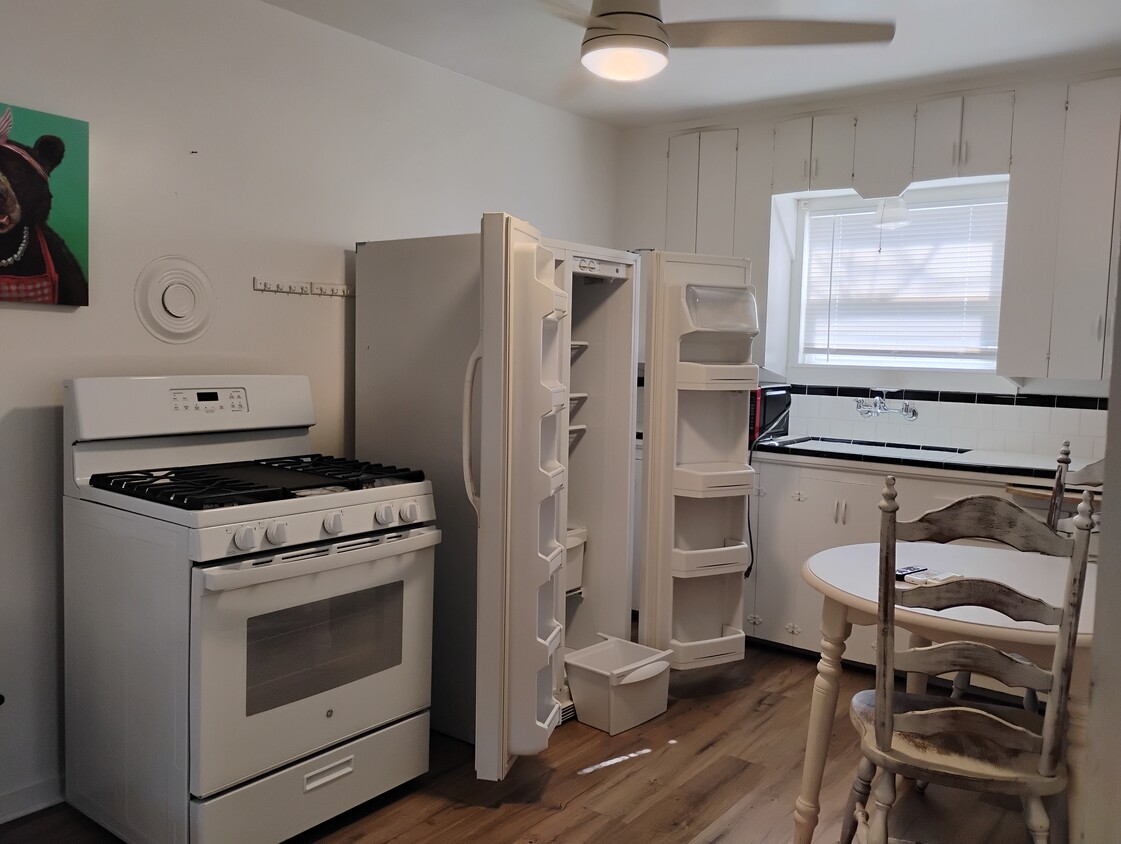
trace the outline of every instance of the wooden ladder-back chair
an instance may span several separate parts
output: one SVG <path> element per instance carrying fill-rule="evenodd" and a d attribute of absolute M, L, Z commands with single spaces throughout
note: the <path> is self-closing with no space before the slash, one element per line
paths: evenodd
<path fill-rule="evenodd" d="M 1085 578 L 1092 509 L 1092 495 L 1087 491 L 1078 509 L 1073 538 L 1062 536 L 1018 506 L 994 495 L 969 496 L 908 522 L 897 522 L 895 479 L 889 476 L 883 491 L 880 548 L 876 688 L 854 695 L 849 715 L 861 738 L 862 758 L 853 786 L 841 841 L 847 844 L 857 832 L 862 843 L 886 844 L 889 813 L 896 796 L 895 775 L 956 788 L 1020 795 L 1034 844 L 1047 843 L 1050 824 L 1041 796 L 1062 792 L 1066 786 L 1064 743 L 1069 686 Z M 914 587 L 896 582 L 896 541 L 927 541 L 943 543 L 963 538 L 987 538 L 1018 549 L 1067 559 L 1068 573 L 1063 605 L 1055 606 L 994 581 L 966 578 L 941 584 Z M 1058 627 L 1054 659 L 1049 669 L 978 642 L 950 642 L 895 652 L 895 606 L 939 611 L 960 606 L 983 606 L 1019 621 L 1032 621 Z M 931 676 L 963 670 L 990 676 L 1010 686 L 1048 693 L 1045 715 L 995 703 L 972 702 L 935 695 L 896 692 L 896 670 Z M 881 771 L 870 813 L 865 807 L 877 769 Z"/>
<path fill-rule="evenodd" d="M 1067 485 L 1101 485 L 1101 477 L 1104 460 L 1088 465 L 1073 474 L 1068 470 L 1071 462 L 1069 441 L 1063 441 L 1056 463 L 1056 470 L 1045 522 L 1052 529 L 1059 530 Z M 954 679 L 952 697 L 959 698 L 969 690 L 971 679 L 969 672 L 958 672 Z M 1038 710 L 1038 697 L 1034 689 L 1026 689 L 1023 698 L 1023 708 L 1033 712 Z M 1062 531 L 1069 536 L 1072 532 L 1072 528 Z"/>
<path fill-rule="evenodd" d="M 1053 528 L 1058 528 L 1063 516 L 1063 505 L 1066 491 L 1068 487 L 1084 488 L 1089 487 L 1100 489 L 1104 483 L 1104 458 L 1085 465 L 1080 469 L 1072 472 L 1069 468 L 1071 463 L 1069 441 L 1063 441 L 1057 461 L 1057 468 L 1053 486 L 1049 501 L 1046 523 Z"/>

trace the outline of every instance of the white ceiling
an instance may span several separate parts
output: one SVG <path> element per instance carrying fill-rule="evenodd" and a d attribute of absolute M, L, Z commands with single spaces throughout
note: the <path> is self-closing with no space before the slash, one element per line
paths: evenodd
<path fill-rule="evenodd" d="M 612 83 L 593 76 L 578 63 L 583 28 L 549 11 L 561 5 L 587 12 L 592 0 L 264 0 L 275 5 L 478 80 L 564 110 L 626 127 L 684 120 L 727 109 L 748 107 L 783 99 L 818 97 L 830 93 L 986 74 L 1060 60 L 1088 60 L 1121 67 L 1121 0 L 738 0 L 662 0 L 664 21 L 758 17 L 896 21 L 896 36 L 891 44 L 798 47 L 678 49 L 671 51 L 670 66 L 655 78 L 637 83 Z"/>

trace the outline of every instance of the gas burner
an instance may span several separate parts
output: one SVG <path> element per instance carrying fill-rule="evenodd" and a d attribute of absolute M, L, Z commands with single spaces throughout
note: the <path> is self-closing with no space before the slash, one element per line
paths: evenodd
<path fill-rule="evenodd" d="M 424 481 L 423 471 L 314 454 L 231 463 L 93 474 L 89 485 L 190 510 L 202 510 L 279 500 L 322 493 L 365 489 Z"/>
<path fill-rule="evenodd" d="M 308 455 L 269 459 L 257 461 L 262 464 L 311 474 L 332 479 L 339 484 L 345 484 L 350 488 L 363 489 L 415 482 L 424 480 L 423 471 L 343 458 L 314 454 Z"/>

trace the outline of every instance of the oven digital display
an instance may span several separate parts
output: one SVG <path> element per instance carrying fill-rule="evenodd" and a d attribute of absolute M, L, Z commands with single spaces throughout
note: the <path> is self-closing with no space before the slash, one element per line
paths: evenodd
<path fill-rule="evenodd" d="M 171 411 L 177 413 L 202 413 L 210 415 L 236 413 L 248 413 L 248 403 L 245 389 L 241 387 L 203 390 L 197 389 L 175 389 L 170 391 Z"/>

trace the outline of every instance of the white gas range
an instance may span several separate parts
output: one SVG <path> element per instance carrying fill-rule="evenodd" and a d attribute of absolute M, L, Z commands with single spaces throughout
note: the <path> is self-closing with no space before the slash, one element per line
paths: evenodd
<path fill-rule="evenodd" d="M 440 539 L 429 483 L 420 471 L 312 454 L 308 430 L 315 421 L 308 381 L 296 376 L 176 376 L 152 378 L 84 378 L 66 382 L 64 407 L 64 542 L 66 795 L 69 802 L 128 842 L 221 844 L 280 841 L 427 771 L 431 664 L 433 549 Z"/>

